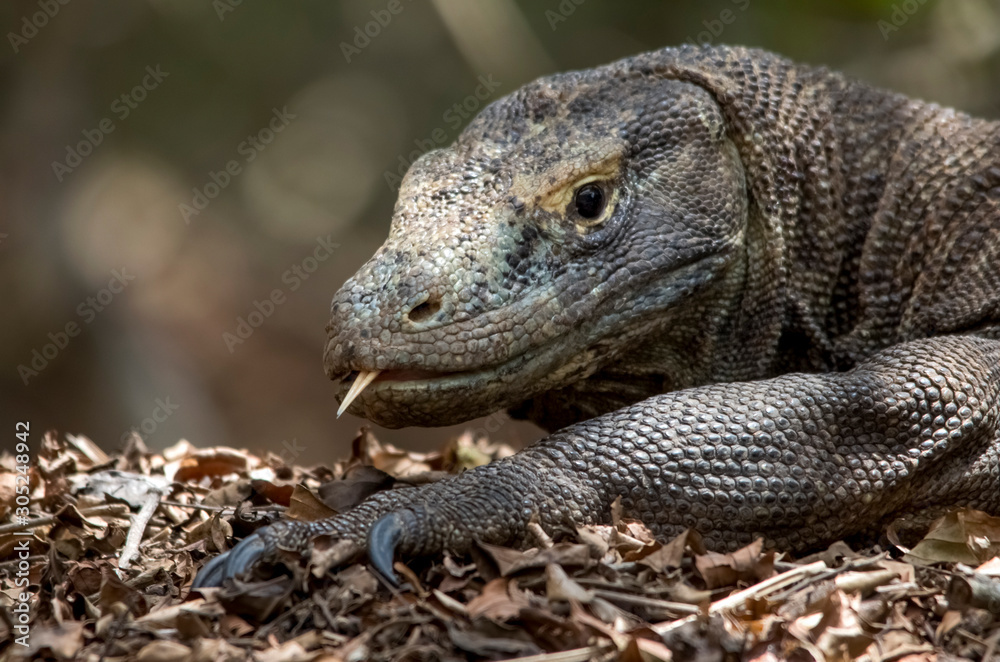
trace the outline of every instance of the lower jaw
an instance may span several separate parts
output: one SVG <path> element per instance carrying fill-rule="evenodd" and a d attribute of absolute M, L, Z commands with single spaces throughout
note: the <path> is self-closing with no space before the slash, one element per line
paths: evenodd
<path fill-rule="evenodd" d="M 460 372 L 438 372 L 410 369 L 386 370 L 380 373 L 347 410 L 385 427 L 395 428 L 413 425 L 430 427 L 457 424 L 519 404 L 547 387 L 552 371 L 544 357 L 546 353 L 540 348 L 508 360 L 501 365 Z"/>

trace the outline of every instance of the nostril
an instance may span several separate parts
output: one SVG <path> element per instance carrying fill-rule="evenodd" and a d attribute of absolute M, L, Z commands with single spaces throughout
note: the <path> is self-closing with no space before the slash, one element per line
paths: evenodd
<path fill-rule="evenodd" d="M 412 322 L 422 322 L 430 318 L 438 312 L 441 307 L 441 300 L 433 296 L 427 300 L 411 309 L 407 315 L 408 319 Z"/>

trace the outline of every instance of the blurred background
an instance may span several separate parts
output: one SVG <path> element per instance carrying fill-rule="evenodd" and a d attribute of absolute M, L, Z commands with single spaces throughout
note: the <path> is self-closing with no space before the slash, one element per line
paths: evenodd
<path fill-rule="evenodd" d="M 0 330 L 0 445 L 13 444 L 13 421 L 28 420 L 34 433 L 49 429 L 88 435 L 110 451 L 134 428 L 155 449 L 185 438 L 200 446 L 225 445 L 289 453 L 298 464 L 329 461 L 345 454 L 362 420 L 336 416 L 332 389 L 320 366 L 331 294 L 373 253 L 386 235 L 399 177 L 420 153 L 451 142 L 482 106 L 543 74 L 599 65 L 634 53 L 683 42 L 737 43 L 768 48 L 802 61 L 824 64 L 880 85 L 989 117 L 1000 115 L 1000 2 L 993 0 L 831 0 L 801 3 L 766 0 L 671 1 L 551 0 L 371 0 L 251 3 L 240 0 L 7 0 L 0 9 L 0 228 L 0 277 L 4 294 Z M 376 430 L 379 439 L 417 450 L 435 448 L 462 428 Z M 537 428 L 498 417 L 469 424 L 519 446 L 541 435 Z"/>

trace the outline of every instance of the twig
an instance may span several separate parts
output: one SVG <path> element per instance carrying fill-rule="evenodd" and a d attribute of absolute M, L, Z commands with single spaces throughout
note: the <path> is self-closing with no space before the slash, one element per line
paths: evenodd
<path fill-rule="evenodd" d="M 946 598 L 950 609 L 963 611 L 969 607 L 985 609 L 995 614 L 1000 613 L 1000 582 L 990 577 L 977 573 L 968 576 L 954 575 L 949 583 L 946 593 Z"/>
<path fill-rule="evenodd" d="M 591 646 L 586 648 L 581 648 L 560 652 L 540 654 L 516 658 L 512 658 L 509 662 L 586 662 L 609 650 L 609 646 Z"/>
<path fill-rule="evenodd" d="M 820 574 L 828 570 L 824 561 L 816 561 L 770 578 L 748 588 L 721 599 L 711 604 L 708 611 L 710 615 L 738 607 L 744 604 L 748 598 L 759 597 L 797 581 L 802 577 Z M 696 621 L 699 615 L 695 614 L 681 619 L 652 625 L 652 629 L 660 635 L 678 628 L 690 622 Z"/>
<path fill-rule="evenodd" d="M 235 511 L 235 506 L 217 506 L 193 503 L 185 503 L 168 500 L 162 500 L 159 502 L 163 505 L 195 510 L 201 510 L 211 512 L 222 512 Z M 251 508 L 249 512 L 283 512 L 288 508 L 278 504 L 270 504 Z"/>
<path fill-rule="evenodd" d="M 0 571 L 8 566 L 15 566 L 22 562 L 34 563 L 35 562 L 47 560 L 47 555 L 33 555 L 23 559 L 17 559 L 0 562 Z"/>
<path fill-rule="evenodd" d="M 697 614 L 701 611 L 697 605 L 676 602 L 653 598 L 645 596 L 624 593 L 603 589 L 596 588 L 590 589 L 595 596 L 603 598 L 613 602 L 618 602 L 631 605 L 663 609 L 685 614 Z"/>
<path fill-rule="evenodd" d="M 59 519 L 58 515 L 44 517 L 28 520 L 23 522 L 0 525 L 0 535 L 51 525 L 57 523 Z M 79 511 L 82 516 L 97 516 L 111 514 L 117 515 L 120 511 L 124 517 L 124 512 L 127 511 L 127 506 L 123 504 L 105 504 L 97 506 Z"/>
<path fill-rule="evenodd" d="M 922 653 L 934 652 L 935 649 L 933 645 L 926 643 L 921 644 L 906 644 L 894 649 L 885 656 L 880 658 L 880 662 L 888 662 L 912 655 L 918 655 Z"/>
<path fill-rule="evenodd" d="M 128 532 L 125 544 L 121 551 L 118 564 L 119 569 L 125 570 L 129 568 L 133 558 L 138 555 L 138 550 L 148 523 L 159 506 L 160 500 L 163 495 L 159 490 L 150 490 L 147 494 L 142 506 L 137 514 L 132 517 L 132 522 Z"/>

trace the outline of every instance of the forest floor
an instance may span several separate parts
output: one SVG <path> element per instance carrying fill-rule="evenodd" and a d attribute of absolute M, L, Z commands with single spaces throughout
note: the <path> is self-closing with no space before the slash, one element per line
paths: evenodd
<path fill-rule="evenodd" d="M 612 524 L 571 530 L 555 541 L 537 527 L 531 549 L 519 550 L 482 544 L 465 557 L 447 556 L 395 565 L 405 587 L 394 589 L 362 562 L 316 577 L 307 562 L 290 558 L 274 579 L 191 592 L 192 579 L 207 560 L 267 522 L 282 516 L 313 520 L 342 511 L 377 490 L 432 481 L 514 452 L 509 446 L 463 435 L 431 453 L 407 452 L 382 443 L 364 429 L 353 442 L 351 457 L 332 466 L 292 467 L 281 457 L 222 447 L 198 449 L 184 440 L 159 453 L 148 451 L 137 436 L 120 454 L 108 455 L 85 436 L 46 434 L 24 479 L 23 456 L 2 455 L 0 465 L 0 660 L 139 660 L 144 662 L 257 660 L 266 662 L 506 659 L 553 662 L 596 660 L 870 660 L 874 662 L 993 658 L 1000 640 L 1000 519 L 972 510 L 956 510 L 938 521 L 913 548 L 902 545 L 894 523 L 886 523 L 883 546 L 853 551 L 844 541 L 802 559 L 756 542 L 732 554 L 709 553 L 693 530 L 663 545 L 641 523 L 614 515 Z M 17 496 L 28 496 L 29 519 L 18 520 Z"/>

